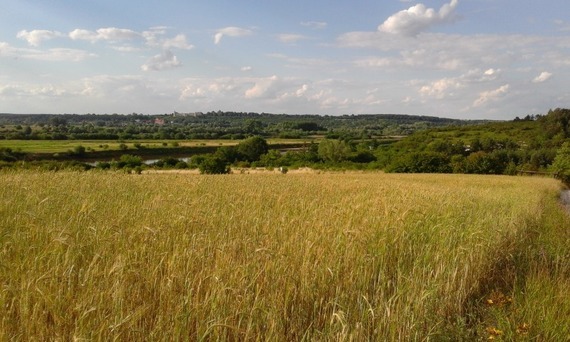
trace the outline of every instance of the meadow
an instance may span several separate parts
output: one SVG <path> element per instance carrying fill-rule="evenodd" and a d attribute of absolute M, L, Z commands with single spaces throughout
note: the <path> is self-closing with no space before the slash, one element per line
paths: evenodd
<path fill-rule="evenodd" d="M 128 174 L 116 172 L 50 172 L 1 170 L 0 176 L 0 340 L 391 340 L 469 340 L 480 339 L 562 341 L 570 338 L 570 301 L 566 295 L 570 284 L 570 220 L 558 201 L 560 182 L 545 178 L 461 175 L 427 175 L 342 172 L 335 173 L 237 174 L 211 176 L 187 174 Z"/>
<path fill-rule="evenodd" d="M 76 146 L 84 146 L 88 151 L 117 150 L 122 150 L 126 148 L 132 153 L 139 148 L 145 148 L 182 147 L 207 146 L 215 147 L 224 146 L 233 146 L 238 144 L 240 140 L 215 139 L 193 140 L 146 140 L 143 139 L 139 140 L 43 140 L 0 140 L 0 148 L 8 148 L 28 153 L 63 153 L 73 151 Z M 297 144 L 307 142 L 313 139 L 280 139 L 276 138 L 267 140 L 269 144 Z"/>

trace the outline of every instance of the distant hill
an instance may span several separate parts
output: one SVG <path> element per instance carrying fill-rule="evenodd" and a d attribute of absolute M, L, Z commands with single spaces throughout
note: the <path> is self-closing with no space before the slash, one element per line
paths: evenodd
<path fill-rule="evenodd" d="M 570 138 L 570 109 L 558 109 L 550 110 L 546 115 L 538 115 L 506 122 L 489 122 L 476 125 L 470 125 L 438 127 L 416 132 L 386 147 L 384 152 L 384 163 L 386 170 L 396 172 L 436 172 L 514 174 L 522 170 L 531 171 L 547 171 L 552 163 L 560 146 Z"/>
<path fill-rule="evenodd" d="M 180 133 L 179 138 L 225 138 L 237 134 L 257 134 L 268 136 L 298 137 L 310 133 L 328 134 L 332 138 L 343 136 L 355 136 L 408 135 L 414 132 L 435 127 L 458 126 L 481 124 L 489 121 L 473 121 L 416 115 L 392 114 L 367 114 L 334 116 L 330 115 L 249 113 L 241 112 L 180 113 L 147 115 L 133 113 L 128 115 L 110 114 L 0 114 L 0 125 L 74 126 L 74 133 L 95 133 L 82 131 L 76 126 L 113 127 L 118 128 L 112 132 L 120 135 L 124 131 L 123 127 L 131 126 L 129 135 L 134 132 L 153 133 L 148 129 L 140 129 L 144 126 L 163 126 L 176 131 L 173 135 Z M 125 138 L 138 138 L 136 135 Z"/>

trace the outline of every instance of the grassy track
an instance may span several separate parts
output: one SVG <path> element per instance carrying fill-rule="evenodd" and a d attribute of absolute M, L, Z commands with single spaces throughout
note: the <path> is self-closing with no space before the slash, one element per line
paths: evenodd
<path fill-rule="evenodd" d="M 303 174 L 240 174 L 221 176 L 166 174 L 142 174 L 3 171 L 0 177 L 0 340 L 60 339 L 131 340 L 452 340 L 486 338 L 561 340 L 569 336 L 570 303 L 565 294 L 570 285 L 568 218 L 556 204 L 559 184 L 552 179 L 453 175 L 403 175 L 367 173 Z"/>

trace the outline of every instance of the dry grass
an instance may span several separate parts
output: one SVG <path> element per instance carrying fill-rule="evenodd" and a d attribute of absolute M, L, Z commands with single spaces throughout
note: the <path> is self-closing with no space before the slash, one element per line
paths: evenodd
<path fill-rule="evenodd" d="M 517 275 L 509 266 L 522 241 L 541 223 L 546 204 L 558 190 L 558 183 L 550 179 L 448 175 L 404 175 L 361 173 L 333 174 L 237 174 L 221 176 L 204 176 L 188 174 L 54 173 L 7 171 L 0 174 L 0 339 L 195 340 L 414 340 L 463 338 L 482 333 L 486 320 L 496 319 L 476 310 L 481 299 L 495 286 L 513 284 Z"/>

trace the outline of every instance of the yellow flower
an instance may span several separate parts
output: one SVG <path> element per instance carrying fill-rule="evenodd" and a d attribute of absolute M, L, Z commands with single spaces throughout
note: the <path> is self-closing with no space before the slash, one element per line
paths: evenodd
<path fill-rule="evenodd" d="M 523 335 L 528 333 L 530 326 L 530 325 L 526 323 L 522 323 L 517 327 L 516 332 Z"/>
<path fill-rule="evenodd" d="M 498 329 L 493 327 L 489 327 L 488 329 L 487 327 L 487 332 L 492 336 L 499 336 L 503 334 L 503 331 L 502 331 Z"/>

